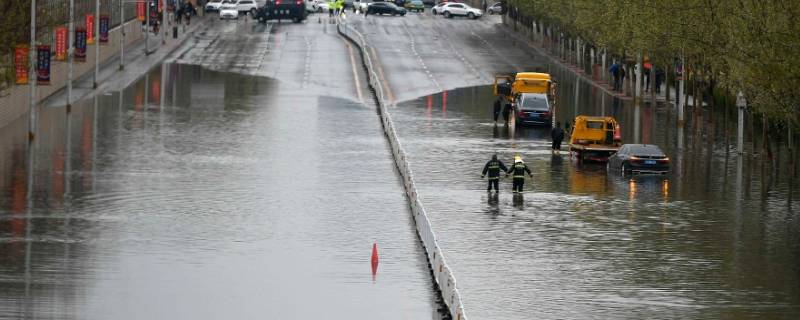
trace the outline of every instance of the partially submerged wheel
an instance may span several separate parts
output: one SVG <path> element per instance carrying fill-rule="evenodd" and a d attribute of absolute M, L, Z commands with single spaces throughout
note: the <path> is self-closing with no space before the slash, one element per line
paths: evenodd
<path fill-rule="evenodd" d="M 475 19 L 475 17 L 474 13 L 470 12 L 469 12 L 467 16 L 468 16 L 469 19 Z"/>

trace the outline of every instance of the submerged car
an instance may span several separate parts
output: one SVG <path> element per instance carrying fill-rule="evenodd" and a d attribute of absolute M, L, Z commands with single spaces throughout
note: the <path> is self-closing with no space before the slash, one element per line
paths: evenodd
<path fill-rule="evenodd" d="M 517 112 L 516 117 L 516 123 L 519 125 L 525 125 L 529 124 L 536 125 L 550 125 L 552 122 L 552 113 L 553 111 L 547 95 L 543 93 L 522 93 L 515 99 Z"/>
<path fill-rule="evenodd" d="M 662 150 L 658 146 L 649 144 L 625 144 L 620 147 L 619 151 L 610 157 L 608 161 L 607 168 L 609 171 L 614 170 L 618 170 L 623 174 L 631 173 L 636 174 L 645 173 L 664 174 L 668 172 L 670 167 L 670 160 Z"/>

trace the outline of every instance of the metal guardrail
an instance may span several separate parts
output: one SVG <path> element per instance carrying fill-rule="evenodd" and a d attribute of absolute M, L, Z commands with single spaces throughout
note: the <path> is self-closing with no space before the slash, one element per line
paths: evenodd
<path fill-rule="evenodd" d="M 375 63 L 367 48 L 369 47 L 363 35 L 340 19 L 337 28 L 338 32 L 359 46 L 363 61 L 368 73 L 369 84 L 376 96 L 379 108 L 379 112 L 385 133 L 390 143 L 395 163 L 402 177 L 407 195 L 410 201 L 410 206 L 415 222 L 417 233 L 425 249 L 430 267 L 435 281 L 440 291 L 441 296 L 453 319 L 458 320 L 467 320 L 455 278 L 443 255 L 425 209 L 418 197 L 412 170 L 407 161 L 407 155 L 399 140 L 389 111 L 387 107 L 388 102 L 385 98 L 383 87 L 375 70 Z"/>

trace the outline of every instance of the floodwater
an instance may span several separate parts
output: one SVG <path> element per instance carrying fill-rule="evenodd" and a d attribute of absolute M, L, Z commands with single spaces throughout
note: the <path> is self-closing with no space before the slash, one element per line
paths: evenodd
<path fill-rule="evenodd" d="M 266 78 L 211 71 L 198 66 L 170 64 L 155 69 L 129 87 L 77 103 L 68 117 L 62 108 L 44 108 L 40 113 L 40 133 L 29 155 L 26 146 L 26 117 L 1 131 L 0 158 L 0 318 L 117 319 L 438 319 L 442 318 L 425 257 L 414 230 L 408 206 L 374 108 L 345 99 L 314 95 L 311 91 Z M 373 242 L 378 244 L 380 261 L 376 276 L 371 273 L 370 258 Z"/>
<path fill-rule="evenodd" d="M 724 115 L 687 110 L 687 126 L 682 130 L 676 130 L 676 113 L 663 105 L 638 107 L 595 91 L 582 81 L 577 89 L 566 71 L 551 70 L 561 80 L 556 120 L 564 123 L 578 114 L 613 115 L 622 123 L 624 141 L 659 144 L 672 160 L 673 170 L 669 175 L 630 177 L 607 173 L 605 165 L 573 162 L 564 151 L 561 156 L 551 156 L 549 128 L 518 128 L 511 130 L 491 120 L 492 90 L 489 86 L 453 90 L 401 103 L 391 111 L 399 136 L 409 156 L 422 203 L 426 206 L 431 222 L 459 284 L 469 319 L 800 319 L 800 222 L 797 215 L 797 180 L 792 177 L 785 146 L 775 152 L 779 168 L 774 171 L 749 153 L 740 163 L 733 147 L 726 147 L 726 141 L 735 144 L 735 123 L 731 116 L 726 127 Z M 512 196 L 510 179 L 502 179 L 500 196 L 487 195 L 486 180 L 479 179 L 482 167 L 494 151 L 508 165 L 516 153 L 521 155 L 533 172 L 522 195 Z"/>

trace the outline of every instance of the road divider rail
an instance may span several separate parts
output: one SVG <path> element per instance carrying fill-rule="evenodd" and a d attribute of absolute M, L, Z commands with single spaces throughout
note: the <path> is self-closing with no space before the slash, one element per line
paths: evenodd
<path fill-rule="evenodd" d="M 394 125 L 387 107 L 387 101 L 384 95 L 384 89 L 377 74 L 374 59 L 367 49 L 369 47 L 363 35 L 340 19 L 337 28 L 338 32 L 358 46 L 362 56 L 362 61 L 367 69 L 369 84 L 377 99 L 380 117 L 382 121 L 384 131 L 390 143 L 395 163 L 403 179 L 406 192 L 410 202 L 410 206 L 415 222 L 417 233 L 425 249 L 432 274 L 440 292 L 443 301 L 450 313 L 452 320 L 467 320 L 455 278 L 443 255 L 425 209 L 418 197 L 412 170 L 407 162 L 407 155 L 398 138 Z"/>

